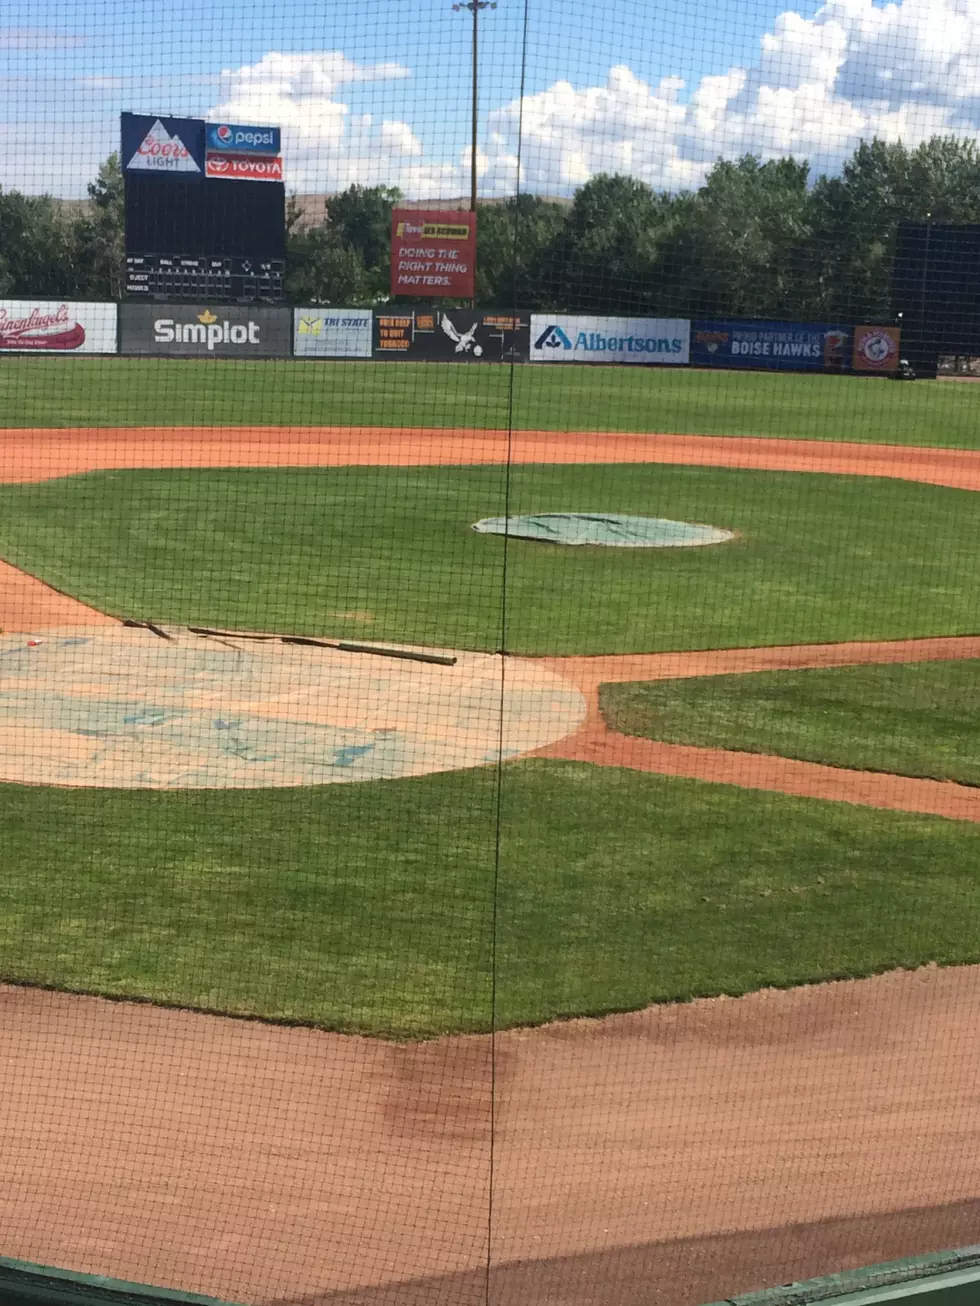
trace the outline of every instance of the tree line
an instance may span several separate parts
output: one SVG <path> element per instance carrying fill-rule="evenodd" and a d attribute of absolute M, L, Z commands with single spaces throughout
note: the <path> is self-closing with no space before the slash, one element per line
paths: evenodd
<path fill-rule="evenodd" d="M 876 139 L 859 145 L 837 176 L 811 179 L 808 164 L 787 158 L 763 162 L 753 155 L 714 164 L 698 190 L 669 195 L 627 175 L 599 175 L 580 187 L 569 204 L 523 194 L 479 207 L 476 302 L 487 307 L 686 317 L 767 317 L 786 320 L 887 320 L 891 315 L 891 266 L 898 223 L 903 219 L 955 222 L 980 222 L 980 152 L 974 142 L 936 136 L 914 149 Z M 88 189 L 91 203 L 82 210 L 47 197 L 0 190 L 0 295 L 100 299 L 120 298 L 123 251 L 123 186 L 117 156 L 110 157 Z M 353 186 L 329 199 L 325 219 L 315 227 L 306 225 L 294 196 L 287 201 L 287 297 L 293 303 L 369 307 L 388 299 L 390 214 L 402 196 L 396 188 Z"/>

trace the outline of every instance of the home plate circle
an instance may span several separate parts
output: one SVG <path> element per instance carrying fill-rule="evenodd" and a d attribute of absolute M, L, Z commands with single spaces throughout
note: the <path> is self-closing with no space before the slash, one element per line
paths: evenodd
<path fill-rule="evenodd" d="M 230 636 L 213 637 L 167 627 L 167 639 L 145 628 L 105 628 L 0 636 L 0 779 L 10 782 L 67 786 L 194 789 L 282 787 L 390 779 L 486 765 L 535 750 L 572 732 L 586 716 L 586 701 L 576 688 L 535 661 L 474 653 L 456 653 L 454 666 L 374 654 Z"/>

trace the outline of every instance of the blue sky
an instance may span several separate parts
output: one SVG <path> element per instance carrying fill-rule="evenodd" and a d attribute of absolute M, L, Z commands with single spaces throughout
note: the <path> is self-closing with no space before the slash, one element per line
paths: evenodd
<path fill-rule="evenodd" d="M 452 12 L 451 0 L 315 2 L 200 5 L 189 0 L 5 0 L 0 27 L 0 185 L 76 196 L 114 143 L 120 109 L 282 123 L 287 179 L 300 190 L 331 190 L 355 180 L 399 184 L 411 194 L 445 196 L 465 190 L 469 81 L 470 15 Z M 820 169 L 833 169 L 864 134 L 916 141 L 938 130 L 976 136 L 980 53 L 980 10 L 968 0 L 907 0 L 885 6 L 870 0 L 834 0 L 793 9 L 777 3 L 738 4 L 733 0 L 617 0 L 530 0 L 523 148 L 525 186 L 548 193 L 567 193 L 598 170 L 629 171 L 661 187 L 696 185 L 714 157 L 744 152 L 805 155 Z M 481 20 L 481 185 L 488 195 L 514 188 L 523 3 L 501 0 Z"/>

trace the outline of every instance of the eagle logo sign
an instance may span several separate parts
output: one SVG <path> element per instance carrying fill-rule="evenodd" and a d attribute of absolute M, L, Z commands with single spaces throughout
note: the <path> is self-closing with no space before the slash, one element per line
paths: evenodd
<path fill-rule="evenodd" d="M 454 353 L 466 353 L 472 351 L 475 357 L 480 357 L 483 352 L 482 346 L 474 343 L 474 337 L 479 325 L 479 321 L 475 322 L 467 332 L 461 334 L 447 316 L 443 315 L 440 323 L 443 331 L 455 344 Z"/>

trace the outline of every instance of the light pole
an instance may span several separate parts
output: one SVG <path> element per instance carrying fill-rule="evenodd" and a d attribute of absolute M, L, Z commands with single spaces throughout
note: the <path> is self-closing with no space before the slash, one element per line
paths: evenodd
<path fill-rule="evenodd" d="M 469 10 L 472 14 L 472 122 L 471 149 L 471 187 L 470 210 L 475 213 L 477 205 L 477 149 L 478 127 L 478 20 L 480 10 L 497 8 L 496 0 L 468 0 L 464 3 L 460 2 L 452 5 L 453 11 Z"/>

